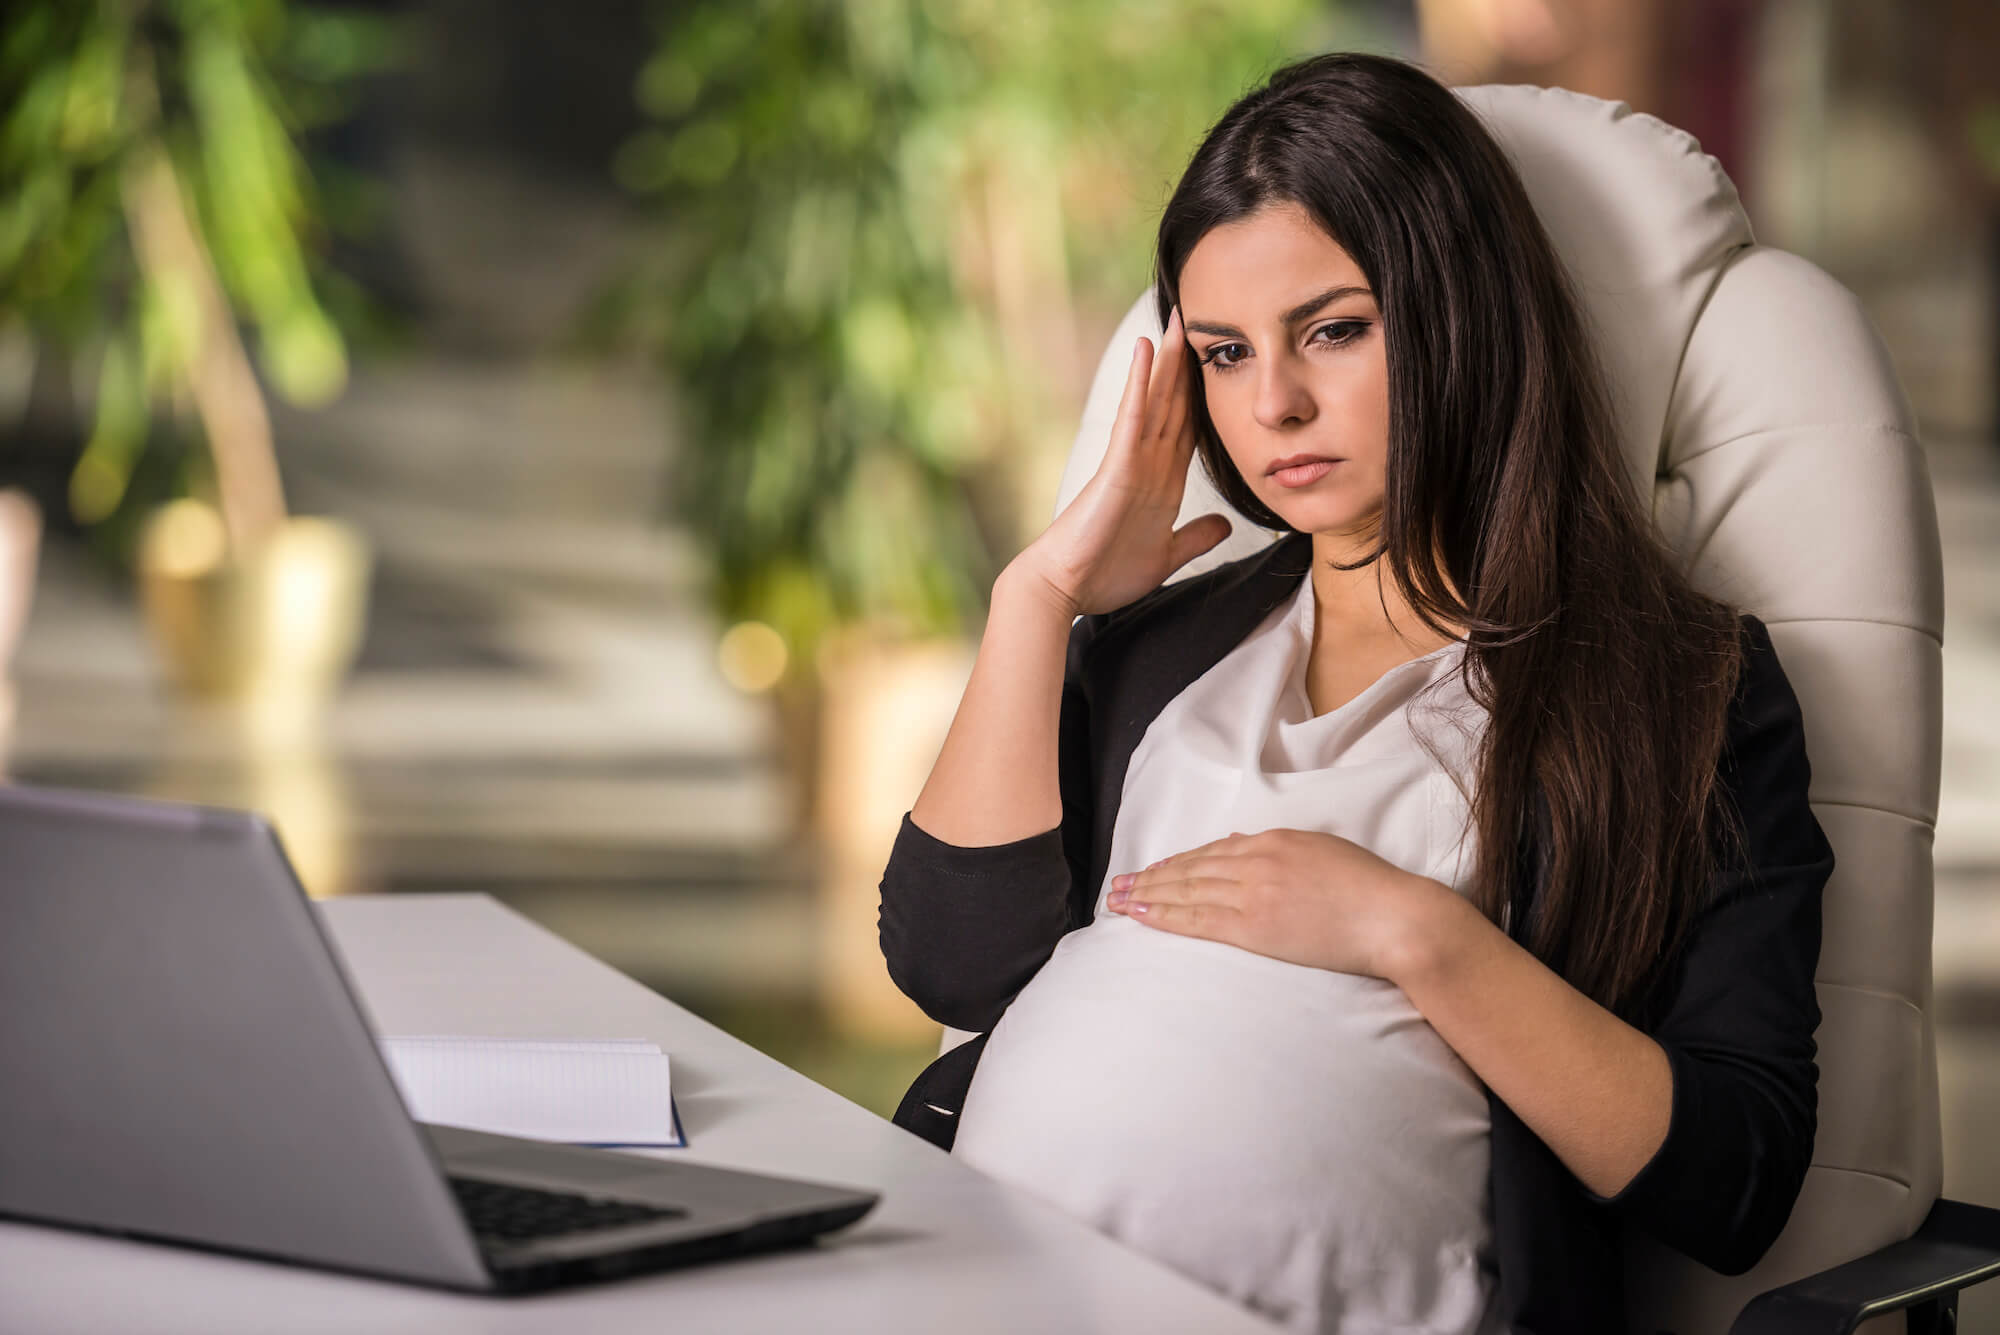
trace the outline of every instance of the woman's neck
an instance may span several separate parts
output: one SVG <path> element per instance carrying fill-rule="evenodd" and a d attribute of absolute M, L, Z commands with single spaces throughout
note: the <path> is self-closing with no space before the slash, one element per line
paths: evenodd
<path fill-rule="evenodd" d="M 1315 645 L 1383 645 L 1399 643 L 1407 646 L 1414 658 L 1462 637 L 1462 628 L 1450 627 L 1456 634 L 1441 637 L 1422 623 L 1387 573 L 1382 557 L 1352 570 L 1336 569 L 1334 563 L 1351 564 L 1367 555 L 1375 541 L 1372 535 L 1360 541 L 1346 535 L 1314 533 L 1311 577 L 1315 604 Z"/>

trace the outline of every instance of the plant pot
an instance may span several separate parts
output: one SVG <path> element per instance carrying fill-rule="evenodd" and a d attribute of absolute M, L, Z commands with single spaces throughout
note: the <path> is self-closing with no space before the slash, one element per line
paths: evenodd
<path fill-rule="evenodd" d="M 358 649 L 364 624 L 371 560 L 366 540 L 350 524 L 322 517 L 289 517 L 261 547 L 238 560 L 229 560 L 220 519 L 209 506 L 184 499 L 163 507 L 148 523 L 141 540 L 138 572 L 141 607 L 152 641 L 174 686 L 190 697 L 234 706 L 251 742 L 266 745 L 305 740 L 316 732 Z"/>
<path fill-rule="evenodd" d="M 976 647 L 964 638 L 891 639 L 854 627 L 835 636 L 820 655 L 821 700 L 813 823 L 824 852 L 822 872 L 821 975 L 824 1000 L 832 1025 L 850 1036 L 882 1041 L 936 1038 L 940 1029 L 889 978 L 879 942 L 880 881 L 903 814 L 909 810 L 936 759 L 971 674 Z"/>

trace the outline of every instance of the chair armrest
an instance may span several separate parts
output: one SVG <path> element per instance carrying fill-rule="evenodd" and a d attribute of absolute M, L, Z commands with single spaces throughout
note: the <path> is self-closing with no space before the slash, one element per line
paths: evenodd
<path fill-rule="evenodd" d="M 2000 1275 L 2000 1210 L 1940 1198 L 1915 1236 L 1876 1252 L 1762 1294 L 1746 1306 L 1731 1327 L 1731 1335 L 1848 1335 L 1862 1319 L 1953 1296 L 1961 1289 Z"/>

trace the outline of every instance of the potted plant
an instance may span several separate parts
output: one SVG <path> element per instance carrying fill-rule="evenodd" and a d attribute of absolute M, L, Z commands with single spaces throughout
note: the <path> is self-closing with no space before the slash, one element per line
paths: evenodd
<path fill-rule="evenodd" d="M 647 268 L 623 281 L 609 314 L 656 345 L 684 409 L 673 505 L 713 557 L 712 602 L 729 630 L 724 646 L 761 645 L 751 683 L 777 693 L 805 815 L 825 851 L 829 999 L 854 1028 L 888 1032 L 926 1023 L 887 981 L 874 939 L 877 882 L 893 836 L 951 719 L 971 664 L 971 633 L 999 568 L 1044 526 L 1101 341 L 1145 282 L 1157 209 L 1206 123 L 1268 68 L 1327 42 L 1336 13 L 1308 0 L 1182 0 L 1134 9 L 1112 0 L 1021 6 L 954 0 L 901 7 L 825 0 L 709 0 L 677 12 L 638 79 L 638 99 L 653 123 L 624 146 L 614 166 L 621 183 L 661 204 L 666 226 Z"/>
<path fill-rule="evenodd" d="M 260 735 L 308 721 L 350 657 L 360 623 L 368 560 L 360 536 L 342 523 L 288 514 L 263 392 L 238 324 L 254 329 L 259 364 L 275 391 L 302 405 L 324 404 L 341 390 L 347 372 L 343 342 L 312 286 L 315 196 L 295 144 L 304 127 L 339 114 L 342 81 L 382 59 L 387 31 L 378 21 L 269 0 L 28 0 L 11 8 L 0 59 L 0 308 L 23 320 L 39 351 L 96 362 L 94 423 L 70 478 L 69 505 L 78 521 L 95 525 L 118 513 L 160 411 L 195 427 L 206 448 L 187 495 L 147 519 L 137 550 L 142 607 L 174 681 L 186 690 L 242 702 Z"/>

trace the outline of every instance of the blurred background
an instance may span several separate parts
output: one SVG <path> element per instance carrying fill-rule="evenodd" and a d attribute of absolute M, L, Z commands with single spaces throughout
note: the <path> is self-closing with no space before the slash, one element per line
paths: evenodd
<path fill-rule="evenodd" d="M 1148 273 L 1156 213 L 1204 127 L 1286 59 L 1338 47 L 1416 57 L 1449 83 L 1549 83 L 1624 101 L 1693 132 L 1735 178 L 1760 239 L 1811 258 L 1859 294 L 1889 346 L 1930 450 L 1947 558 L 1946 725 L 1936 950 L 1950 1194 L 2000 1203 L 2000 1164 L 1970 1133 L 2000 1119 L 2000 24 L 1991 0 L 602 0 L 370 0 L 16 0 L 0 44 L 0 771 L 15 779 L 257 807 L 272 814 L 312 895 L 483 891 L 885 1117 L 940 1035 L 887 981 L 876 942 L 877 883 L 899 818 L 915 798 L 966 680 L 993 574 L 1045 525 L 1095 360 Z"/>

